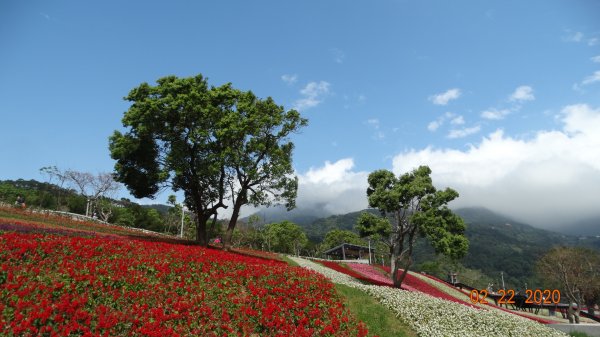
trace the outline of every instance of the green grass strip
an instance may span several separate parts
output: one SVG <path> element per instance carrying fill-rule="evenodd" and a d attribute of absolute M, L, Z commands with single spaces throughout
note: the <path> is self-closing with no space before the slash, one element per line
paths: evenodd
<path fill-rule="evenodd" d="M 381 304 L 375 299 L 361 290 L 349 287 L 344 285 L 336 284 L 337 292 L 344 297 L 349 309 L 357 318 L 365 323 L 369 331 L 369 336 L 390 337 L 416 337 L 417 335 L 410 327 L 398 318 L 388 309 Z"/>
<path fill-rule="evenodd" d="M 573 331 L 574 332 L 570 332 L 569 335 L 575 337 L 592 337 L 587 334 L 583 332 Z"/>
<path fill-rule="evenodd" d="M 287 256 L 283 254 L 279 254 L 280 257 L 282 261 L 286 262 L 288 265 L 293 266 L 299 266 L 296 262 L 287 257 Z"/>

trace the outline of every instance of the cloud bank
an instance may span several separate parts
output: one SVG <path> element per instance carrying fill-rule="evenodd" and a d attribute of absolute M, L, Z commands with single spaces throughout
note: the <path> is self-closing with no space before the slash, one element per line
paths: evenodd
<path fill-rule="evenodd" d="M 600 108 L 584 104 L 565 106 L 557 117 L 561 127 L 555 130 L 543 130 L 526 139 L 511 137 L 499 129 L 466 149 L 438 149 L 430 147 L 403 152 L 393 158 L 392 171 L 398 175 L 412 170 L 420 165 L 427 165 L 433 170 L 432 177 L 437 188 L 453 187 L 461 196 L 450 205 L 454 208 L 481 206 L 535 226 L 548 229 L 556 229 L 600 214 L 599 204 L 600 196 L 600 118 Z M 354 160 L 349 157 L 332 162 L 327 161 L 321 166 L 297 173 L 299 180 L 297 206 L 303 209 L 312 209 L 319 214 L 340 214 L 365 209 L 368 205 L 366 194 L 368 171 L 356 171 Z"/>
<path fill-rule="evenodd" d="M 345 158 L 332 163 L 327 160 L 323 167 L 311 168 L 304 174 L 298 174 L 299 182 L 297 204 L 299 208 L 309 208 L 331 214 L 341 214 L 361 210 L 367 208 L 367 200 L 366 193 L 368 172 L 353 172 L 354 162 L 352 158 Z"/>
<path fill-rule="evenodd" d="M 453 203 L 453 207 L 474 206 L 483 206 L 537 226 L 551 229 L 598 213 L 600 194 L 600 114 L 600 108 L 595 109 L 585 104 L 566 106 L 560 114 L 562 130 L 539 131 L 533 138 L 525 140 L 508 137 L 500 129 L 484 138 L 480 144 L 472 145 L 466 150 L 428 148 L 408 151 L 397 155 L 393 160 L 393 171 L 397 174 L 407 172 L 421 165 L 428 165 L 432 170 L 434 183 L 440 188 L 451 186 L 462 195 Z"/>

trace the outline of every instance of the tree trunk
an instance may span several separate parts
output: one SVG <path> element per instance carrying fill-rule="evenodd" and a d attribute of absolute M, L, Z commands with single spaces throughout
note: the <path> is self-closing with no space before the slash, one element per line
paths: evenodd
<path fill-rule="evenodd" d="M 247 193 L 243 188 L 239 193 L 235 201 L 234 206 L 230 220 L 225 235 L 223 242 L 224 249 L 227 251 L 230 250 L 232 243 L 233 232 L 237 224 L 237 220 L 238 220 L 241 208 L 243 206 L 245 198 L 242 197 Z"/>
<path fill-rule="evenodd" d="M 400 288 L 402 280 L 398 277 L 398 272 L 400 265 L 400 253 L 402 248 L 400 244 L 396 243 L 391 248 L 391 257 L 390 261 L 391 267 L 391 278 L 394 285 L 394 287 Z"/>
<path fill-rule="evenodd" d="M 412 264 L 412 259 L 409 255 L 408 259 L 407 264 L 404 266 L 403 271 L 399 277 L 398 275 L 398 286 L 397 286 L 399 289 L 405 277 L 408 272 L 409 268 Z"/>
<path fill-rule="evenodd" d="M 408 246 L 406 251 L 404 251 L 404 238 L 396 245 L 394 253 L 396 262 L 394 264 L 396 268 L 392 277 L 394 283 L 394 287 L 400 288 L 402 283 L 405 278 L 412 263 L 412 256 L 415 238 L 416 228 L 408 234 L 408 240 L 406 243 Z M 401 262 L 404 257 L 407 261 L 406 264 L 403 268 L 403 272 L 399 275 L 398 275 L 397 271 Z"/>
<path fill-rule="evenodd" d="M 196 236 L 196 240 L 201 246 L 206 247 L 208 246 L 208 244 L 207 221 L 210 219 L 210 215 L 198 214 L 197 213 L 196 220 L 196 230 L 197 228 Z"/>

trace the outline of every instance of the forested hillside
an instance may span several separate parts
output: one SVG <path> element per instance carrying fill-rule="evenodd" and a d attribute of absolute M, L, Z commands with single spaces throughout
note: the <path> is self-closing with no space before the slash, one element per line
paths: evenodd
<path fill-rule="evenodd" d="M 535 270 L 535 263 L 542 255 L 555 246 L 584 246 L 600 250 L 600 239 L 596 237 L 578 237 L 536 228 L 516 221 L 483 208 L 463 208 L 455 211 L 467 222 L 466 234 L 470 242 L 469 253 L 460 263 L 466 268 L 476 270 L 465 274 L 465 282 L 500 283 L 502 271 L 505 283 L 515 288 L 523 288 L 527 282 L 531 286 L 539 281 L 534 278 Z M 311 242 L 320 243 L 327 233 L 335 229 L 348 230 L 356 232 L 354 228 L 357 218 L 363 211 L 337 215 L 317 219 L 310 223 L 298 222 L 304 229 Z M 424 239 L 419 239 L 415 247 L 415 264 L 417 268 L 442 275 L 452 267 L 450 262 L 435 255 Z M 285 212 L 281 210 L 279 215 L 271 210 L 271 218 L 285 218 Z M 309 218 L 311 214 L 305 213 L 298 213 L 305 218 Z M 377 211 L 371 209 L 366 211 L 376 213 Z"/>
<path fill-rule="evenodd" d="M 146 229 L 158 232 L 180 233 L 181 213 L 176 208 L 163 205 L 142 206 L 127 199 L 116 200 L 111 198 L 103 197 L 91 206 L 89 212 L 90 217 L 95 217 L 118 225 Z M 0 181 L 0 202 L 13 205 L 19 196 L 23 197 L 27 207 L 31 207 L 51 210 L 68 212 L 82 215 L 86 215 L 86 208 L 88 204 L 88 198 L 82 195 L 72 188 L 61 187 L 55 184 L 30 180 L 8 180 Z M 190 220 L 186 219 L 186 225 Z"/>

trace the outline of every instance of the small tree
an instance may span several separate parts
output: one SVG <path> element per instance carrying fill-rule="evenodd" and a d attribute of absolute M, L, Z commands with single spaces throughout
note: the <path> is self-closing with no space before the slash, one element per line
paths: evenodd
<path fill-rule="evenodd" d="M 87 200 L 85 215 L 88 216 L 93 208 L 104 207 L 103 212 L 107 213 L 112 213 L 112 211 L 106 208 L 111 206 L 106 204 L 99 205 L 99 199 L 101 198 L 110 196 L 112 192 L 118 191 L 118 183 L 113 178 L 112 174 L 108 173 L 99 173 L 95 176 L 88 172 L 83 172 L 72 170 L 66 170 L 64 174 L 67 180 L 71 182 L 79 191 Z M 111 215 L 108 214 L 107 218 Z"/>
<path fill-rule="evenodd" d="M 549 286 L 562 289 L 561 294 L 569 299 L 570 302 L 576 303 L 580 309 L 582 302 L 593 308 L 594 303 L 600 296 L 600 254 L 590 249 L 578 247 L 557 247 L 552 249 L 541 258 L 537 264 L 537 272 L 546 283 Z"/>
<path fill-rule="evenodd" d="M 431 170 L 426 166 L 421 166 L 416 169 L 397 178 L 392 172 L 385 170 L 379 170 L 371 173 L 368 178 L 369 186 L 367 190 L 369 206 L 378 209 L 381 213 L 381 217 L 368 213 L 362 213 L 357 222 L 357 227 L 362 237 L 369 236 L 380 238 L 389 248 L 391 259 L 391 277 L 395 287 L 400 287 L 405 276 L 413 262 L 412 258 L 414 243 L 418 237 L 426 237 L 436 252 L 457 259 L 462 257 L 468 252 L 468 241 L 464 234 L 466 227 L 462 218 L 455 214 L 447 207 L 448 203 L 458 197 L 458 193 L 450 188 L 439 191 L 433 186 L 430 176 Z M 398 271 L 403 262 L 403 271 L 400 276 Z"/>
<path fill-rule="evenodd" d="M 60 199 L 64 184 L 68 179 L 66 172 L 62 170 L 57 168 L 57 166 L 47 166 L 39 169 L 42 174 L 48 175 L 48 183 L 51 184 L 53 179 L 56 179 L 58 184 L 56 190 L 56 209 L 59 210 L 61 209 L 61 201 Z"/>
<path fill-rule="evenodd" d="M 265 226 L 265 235 L 271 250 L 282 253 L 292 253 L 298 255 L 300 251 L 308 242 L 306 235 L 300 226 L 288 221 L 281 221 L 283 222 L 269 224 Z"/>

